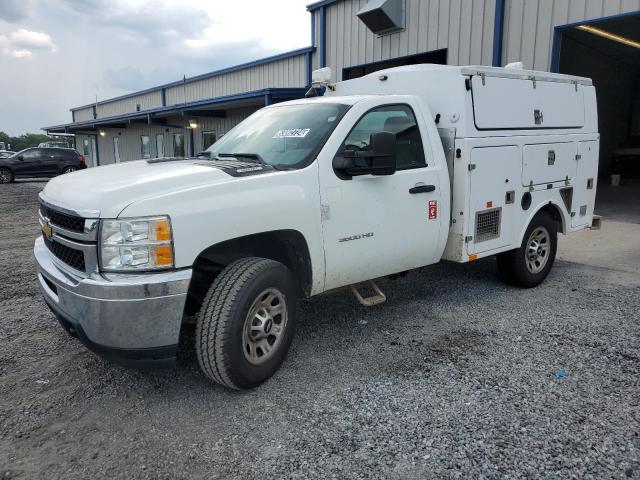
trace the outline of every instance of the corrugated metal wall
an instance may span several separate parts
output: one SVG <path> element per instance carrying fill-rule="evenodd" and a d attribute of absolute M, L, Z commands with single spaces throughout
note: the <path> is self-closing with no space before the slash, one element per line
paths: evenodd
<path fill-rule="evenodd" d="M 505 8 L 505 27 L 502 58 L 504 64 L 517 61 L 523 61 L 525 68 L 539 70 L 548 70 L 550 66 L 554 27 L 592 19 L 640 10 L 640 0 L 507 0 Z"/>
<path fill-rule="evenodd" d="M 166 158 L 174 155 L 173 134 L 183 132 L 187 151 L 189 155 L 190 131 L 188 129 L 140 124 L 135 124 L 123 129 L 104 129 L 106 136 L 98 136 L 98 146 L 101 165 L 105 165 L 115 163 L 115 157 L 114 136 L 119 138 L 120 162 L 142 159 L 141 146 L 141 135 L 149 136 L 150 142 L 151 157 L 157 157 L 156 136 L 160 134 L 164 136 L 164 149 Z M 198 127 L 193 131 L 194 137 L 194 152 L 197 153 L 209 146 L 203 146 L 203 131 L 214 131 L 219 138 L 260 107 L 246 107 L 227 111 L 226 118 L 189 117 L 197 119 Z M 76 135 L 78 149 L 82 154 L 83 140 L 90 137 L 83 135 Z M 180 118 L 168 118 L 168 124 L 179 125 L 184 120 Z"/>
<path fill-rule="evenodd" d="M 160 91 L 154 91 L 142 95 L 138 95 L 115 101 L 98 105 L 97 110 L 97 114 L 98 118 L 104 118 L 118 115 L 126 113 L 135 112 L 138 103 L 140 106 L 140 110 L 144 110 L 161 107 L 162 106 L 161 93 Z"/>
<path fill-rule="evenodd" d="M 74 115 L 75 121 L 76 122 L 84 121 L 93 119 L 93 109 L 92 106 L 80 109 L 74 111 Z"/>
<path fill-rule="evenodd" d="M 304 54 L 237 71 L 187 83 L 186 86 L 180 85 L 166 89 L 166 105 L 172 105 L 192 101 L 254 91 L 270 87 L 274 88 L 293 87 L 302 87 L 306 85 L 306 56 Z"/>
<path fill-rule="evenodd" d="M 342 68 L 446 48 L 448 48 L 448 64 L 492 64 L 493 30 L 496 0 L 406 0 L 406 29 L 390 35 L 378 36 L 372 33 L 356 16 L 357 11 L 366 4 L 368 0 L 345 0 L 326 7 L 327 39 L 327 66 L 332 68 L 335 79 L 342 79 Z M 316 35 L 318 40 L 321 29 L 317 28 Z"/>

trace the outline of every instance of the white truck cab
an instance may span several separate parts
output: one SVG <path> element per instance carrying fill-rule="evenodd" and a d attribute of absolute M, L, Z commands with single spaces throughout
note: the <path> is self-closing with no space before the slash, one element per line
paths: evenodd
<path fill-rule="evenodd" d="M 39 284 L 46 301 L 64 327 L 94 351 L 117 362 L 136 365 L 163 365 L 174 361 L 183 320 L 196 315 L 196 349 L 201 368 L 209 378 L 230 388 L 252 388 L 269 378 L 282 363 L 294 334 L 297 299 L 348 286 L 363 305 L 377 305 L 386 299 L 374 280 L 445 260 L 463 263 L 494 255 L 506 280 L 522 287 L 534 287 L 543 281 L 554 263 L 558 234 L 600 226 L 593 214 L 598 164 L 598 136 L 595 91 L 589 78 L 502 68 L 417 65 L 380 71 L 361 78 L 332 84 L 322 80 L 313 86 L 307 98 L 268 106 L 246 119 L 208 149 L 210 158 L 143 160 L 90 169 L 52 179 L 40 195 L 42 235 L 35 244 Z"/>

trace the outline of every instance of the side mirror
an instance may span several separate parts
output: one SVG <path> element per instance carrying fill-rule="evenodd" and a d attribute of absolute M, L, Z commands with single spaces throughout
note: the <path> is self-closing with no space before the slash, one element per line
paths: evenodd
<path fill-rule="evenodd" d="M 360 151 L 347 150 L 342 152 L 334 158 L 332 163 L 334 170 L 347 178 L 353 176 L 370 174 L 375 176 L 390 175 L 396 173 L 396 136 L 392 133 L 383 131 L 371 134 L 368 150 Z"/>
<path fill-rule="evenodd" d="M 17 158 L 19 161 L 23 161 L 24 159 L 25 158 L 21 155 L 20 154 Z"/>

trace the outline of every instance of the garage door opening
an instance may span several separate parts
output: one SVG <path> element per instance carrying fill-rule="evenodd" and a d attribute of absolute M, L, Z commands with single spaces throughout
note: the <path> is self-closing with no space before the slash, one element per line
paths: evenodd
<path fill-rule="evenodd" d="M 554 62 L 552 69 L 561 73 L 591 77 L 596 88 L 600 137 L 600 157 L 599 172 L 601 177 L 619 173 L 624 178 L 640 178 L 640 13 L 636 13 L 579 25 L 561 27 L 557 30 L 554 46 Z"/>
<path fill-rule="evenodd" d="M 371 73 L 384 69 L 401 66 L 427 63 L 436 64 L 447 64 L 447 49 L 442 49 L 433 51 L 407 56 L 356 66 L 348 67 L 343 69 L 342 76 L 343 80 L 358 78 Z"/>

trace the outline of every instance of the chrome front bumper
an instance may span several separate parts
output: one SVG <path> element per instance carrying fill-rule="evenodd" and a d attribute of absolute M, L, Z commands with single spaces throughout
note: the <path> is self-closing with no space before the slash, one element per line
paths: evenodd
<path fill-rule="evenodd" d="M 62 268 L 40 238 L 35 241 L 34 252 L 38 268 L 38 282 L 46 302 L 68 331 L 76 336 L 89 348 L 117 363 L 143 366 L 149 364 L 171 362 L 175 357 L 186 299 L 192 271 L 187 269 L 147 274 L 93 274 L 87 278 L 78 277 Z"/>

